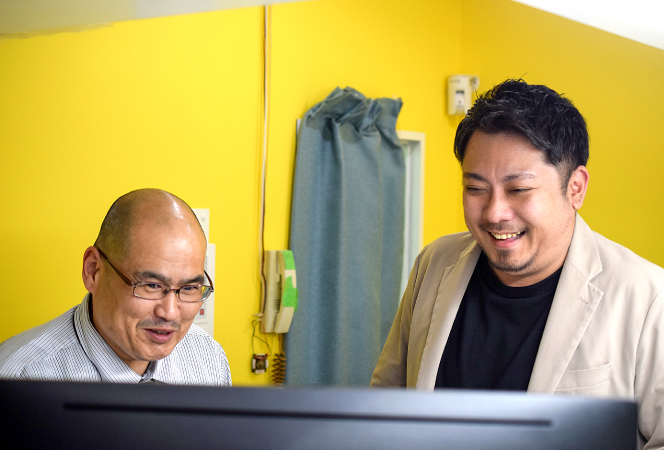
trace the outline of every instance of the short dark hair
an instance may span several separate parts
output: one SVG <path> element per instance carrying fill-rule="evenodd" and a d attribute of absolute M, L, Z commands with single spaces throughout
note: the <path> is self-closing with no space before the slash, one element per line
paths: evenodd
<path fill-rule="evenodd" d="M 517 133 L 525 138 L 535 147 L 544 153 L 547 161 L 558 169 L 565 189 L 573 170 L 580 165 L 586 165 L 589 157 L 589 139 L 586 123 L 583 117 L 571 101 L 546 86 L 540 85 L 531 85 L 522 80 L 509 79 L 497 85 L 479 97 L 457 128 L 454 144 L 454 150 L 457 160 L 462 164 L 468 142 L 475 131 L 481 131 L 486 133 L 511 132 Z"/>

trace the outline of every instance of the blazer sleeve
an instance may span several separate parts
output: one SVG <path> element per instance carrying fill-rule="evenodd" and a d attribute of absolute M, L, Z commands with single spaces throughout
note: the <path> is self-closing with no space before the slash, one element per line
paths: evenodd
<path fill-rule="evenodd" d="M 653 301 L 648 311 L 639 340 L 635 374 L 635 395 L 639 404 L 638 423 L 640 433 L 645 441 L 644 450 L 664 449 L 664 297 L 664 291 L 660 291 Z"/>
<path fill-rule="evenodd" d="M 418 256 L 410 273 L 409 279 L 392 326 L 372 376 L 370 386 L 375 387 L 405 387 L 407 383 L 407 364 L 409 337 L 415 301 L 415 286 L 423 251 Z"/>

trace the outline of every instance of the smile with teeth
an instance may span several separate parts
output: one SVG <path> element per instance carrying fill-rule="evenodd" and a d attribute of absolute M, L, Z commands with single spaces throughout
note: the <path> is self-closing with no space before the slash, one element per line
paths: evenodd
<path fill-rule="evenodd" d="M 498 234 L 491 232 L 490 233 L 495 239 L 500 240 L 504 240 L 516 237 L 522 234 L 522 232 L 503 234 Z"/>

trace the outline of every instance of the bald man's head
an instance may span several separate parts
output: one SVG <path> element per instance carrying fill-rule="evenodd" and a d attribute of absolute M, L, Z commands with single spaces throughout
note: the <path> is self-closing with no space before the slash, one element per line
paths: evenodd
<path fill-rule="evenodd" d="M 90 295 L 90 307 L 93 326 L 116 354 L 136 373 L 143 375 L 149 362 L 165 358 L 187 333 L 200 308 L 200 302 L 185 302 L 180 299 L 180 289 L 184 286 L 201 286 L 208 280 L 204 270 L 206 245 L 204 233 L 192 210 L 184 201 L 165 191 L 154 189 L 143 189 L 128 193 L 114 202 L 104 220 L 95 245 L 86 249 L 83 260 L 83 281 Z M 147 299 L 135 293 L 138 285 L 161 289 L 162 299 Z"/>
<path fill-rule="evenodd" d="M 154 227 L 167 226 L 181 222 L 188 222 L 190 226 L 199 229 L 202 235 L 203 231 L 191 208 L 183 200 L 168 192 L 158 189 L 140 189 L 128 193 L 120 197 L 113 203 L 104 220 L 94 246 L 101 249 L 110 257 L 120 261 L 125 260 L 129 255 L 135 229 L 139 227 Z"/>

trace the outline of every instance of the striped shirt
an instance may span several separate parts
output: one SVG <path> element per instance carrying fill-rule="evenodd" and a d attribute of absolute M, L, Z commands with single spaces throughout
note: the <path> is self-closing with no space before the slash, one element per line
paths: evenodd
<path fill-rule="evenodd" d="M 128 383 L 163 382 L 169 384 L 231 386 L 231 376 L 228 362 L 223 348 L 201 328 L 193 324 L 187 333 L 168 356 L 160 360 L 150 362 L 144 375 L 139 375 L 117 356 L 93 326 L 89 314 L 90 294 L 87 294 L 82 303 L 53 320 L 15 336 L 0 344 L 0 378 L 20 379 L 93 382 Z"/>

